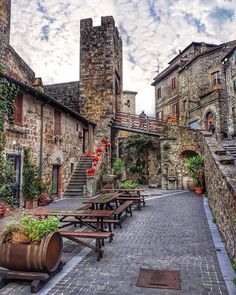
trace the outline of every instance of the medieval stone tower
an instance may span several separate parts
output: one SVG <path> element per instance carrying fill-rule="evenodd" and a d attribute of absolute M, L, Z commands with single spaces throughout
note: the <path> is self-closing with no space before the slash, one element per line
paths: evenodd
<path fill-rule="evenodd" d="M 118 30 L 115 26 L 115 22 L 112 16 L 108 16 L 101 19 L 101 26 L 94 27 L 92 19 L 87 19 L 81 20 L 80 27 L 80 112 L 89 119 L 97 123 L 97 131 L 102 134 L 107 133 L 107 120 L 114 116 L 115 112 L 119 110 L 121 106 L 122 86 L 122 42 Z"/>
<path fill-rule="evenodd" d="M 4 42 L 9 43 L 10 39 L 10 28 L 11 10 L 11 0 L 1 0 L 0 3 L 0 37 L 1 41 L 6 41 Z"/>

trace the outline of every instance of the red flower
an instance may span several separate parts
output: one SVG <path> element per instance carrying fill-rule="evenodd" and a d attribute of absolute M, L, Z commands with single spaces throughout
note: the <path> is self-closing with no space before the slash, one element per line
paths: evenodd
<path fill-rule="evenodd" d="M 99 161 L 99 157 L 98 156 L 94 156 L 96 157 L 93 157 L 92 161 L 94 162 L 98 162 Z"/>
<path fill-rule="evenodd" d="M 102 153 L 103 151 L 103 149 L 100 145 L 98 148 L 97 146 L 96 152 L 98 153 Z"/>
<path fill-rule="evenodd" d="M 102 144 L 105 144 L 109 141 L 105 138 L 103 138 L 101 141 Z"/>
<path fill-rule="evenodd" d="M 87 169 L 86 174 L 88 176 L 94 176 L 96 170 L 93 166 L 92 168 Z"/>
<path fill-rule="evenodd" d="M 106 149 L 108 149 L 112 146 L 111 145 L 110 143 L 106 143 Z"/>

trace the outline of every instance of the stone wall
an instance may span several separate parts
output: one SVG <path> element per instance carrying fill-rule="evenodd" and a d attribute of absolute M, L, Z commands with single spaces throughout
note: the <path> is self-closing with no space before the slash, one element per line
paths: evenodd
<path fill-rule="evenodd" d="M 83 127 L 89 127 L 84 125 L 80 120 L 73 117 L 59 108 L 52 105 L 44 104 L 43 109 L 43 142 L 42 147 L 43 151 L 42 155 L 43 171 L 43 176 L 45 180 L 50 181 L 52 180 L 52 165 L 60 165 L 62 174 L 61 181 L 61 194 L 64 192 L 72 174 L 71 168 L 71 164 L 74 164 L 74 169 L 82 153 L 83 139 L 80 137 L 77 124 L 79 124 L 81 131 Z M 24 93 L 23 98 L 23 125 L 17 125 L 13 128 L 9 128 L 7 132 L 6 153 L 11 154 L 15 154 L 19 152 L 13 146 L 29 147 L 31 152 L 31 158 L 33 162 L 39 165 L 40 161 L 41 124 L 41 109 L 43 102 L 30 94 Z M 54 134 L 54 113 L 55 109 L 61 112 L 61 134 L 58 141 L 56 138 Z"/>
<path fill-rule="evenodd" d="M 62 103 L 78 112 L 79 110 L 79 81 L 74 81 L 76 82 L 62 83 L 58 84 L 46 85 L 44 86 L 45 92 L 46 93 L 50 96 L 54 98 L 61 103 Z"/>
<path fill-rule="evenodd" d="M 233 223 L 236 219 L 236 167 L 234 163 L 234 159 L 226 154 L 226 152 L 220 144 L 212 137 L 205 137 L 203 133 L 199 133 L 199 141 L 201 145 L 202 152 L 204 155 L 204 160 L 206 179 L 207 190 L 209 203 L 224 242 L 232 260 L 236 260 L 236 225 Z"/>
<path fill-rule="evenodd" d="M 115 114 L 115 110 L 120 108 L 121 100 L 121 96 L 123 91 L 122 84 L 122 42 L 115 24 L 113 17 L 107 16 L 109 17 L 102 17 L 101 26 L 93 27 L 92 19 L 81 20 L 80 31 L 80 112 L 89 119 L 97 123 L 97 131 L 95 135 L 95 138 L 98 143 L 101 134 L 110 137 L 110 129 L 107 124 L 110 122 L 110 118 Z"/>
<path fill-rule="evenodd" d="M 230 136 L 234 136 L 235 138 L 236 132 L 236 52 L 236 47 L 227 58 L 228 59 L 224 62 L 223 71 L 224 69 L 224 74 L 226 78 L 226 88 L 227 104 L 228 102 L 227 108 L 228 118 L 228 122 L 229 128 L 228 126 Z"/>
<path fill-rule="evenodd" d="M 0 40 L 2 40 L 7 43 L 9 43 L 10 37 L 10 31 L 11 13 L 11 0 L 1 0 L 0 5 Z"/>

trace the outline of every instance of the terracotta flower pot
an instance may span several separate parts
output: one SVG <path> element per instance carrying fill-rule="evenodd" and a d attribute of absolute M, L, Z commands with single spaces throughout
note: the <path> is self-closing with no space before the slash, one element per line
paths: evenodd
<path fill-rule="evenodd" d="M 201 196 L 203 192 L 203 188 L 201 187 L 195 187 L 195 194 L 200 196 L 200 194 Z"/>
<path fill-rule="evenodd" d="M 25 208 L 28 209 L 32 209 L 37 207 L 38 205 L 38 200 L 26 199 L 25 202 Z"/>

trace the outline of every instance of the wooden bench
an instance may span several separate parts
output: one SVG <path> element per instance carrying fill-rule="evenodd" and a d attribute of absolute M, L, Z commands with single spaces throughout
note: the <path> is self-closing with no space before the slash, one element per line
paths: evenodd
<path fill-rule="evenodd" d="M 110 226 L 117 224 L 119 225 L 120 221 L 116 219 L 105 219 L 104 218 L 103 223 L 108 225 L 108 228 L 109 232 L 113 233 L 112 232 L 112 227 Z M 87 223 L 96 223 L 97 221 L 96 219 L 90 218 L 82 218 L 81 221 Z M 112 235 L 113 237 L 113 234 Z"/>
<path fill-rule="evenodd" d="M 59 230 L 60 233 L 63 237 L 82 245 L 89 248 L 94 249 L 97 254 L 97 260 L 99 261 L 102 256 L 101 244 L 101 240 L 107 239 L 109 238 L 111 242 L 111 232 L 107 232 L 95 231 L 94 232 L 88 231 L 80 231 L 82 232 L 71 231 Z M 89 243 L 80 240 L 81 238 L 86 239 L 96 239 L 96 244 L 95 246 Z"/>
<path fill-rule="evenodd" d="M 84 210 L 91 209 L 92 208 L 92 204 L 91 203 L 87 203 L 89 204 L 86 204 L 76 210 Z"/>
<path fill-rule="evenodd" d="M 131 206 L 133 203 L 133 201 L 131 200 L 127 201 L 126 201 L 118 207 L 115 211 L 114 216 L 115 214 L 115 219 L 119 221 L 118 223 L 120 227 L 121 228 L 122 228 L 122 224 L 121 224 L 123 220 L 122 217 L 123 216 L 122 213 L 125 212 L 125 218 L 127 215 L 127 213 L 129 213 L 131 217 L 132 215 L 132 210 Z M 115 227 L 115 224 L 114 225 Z"/>
<path fill-rule="evenodd" d="M 125 201 L 131 201 L 133 203 L 137 203 L 137 209 L 140 210 L 141 210 L 141 205 L 142 199 L 140 197 L 124 196 L 120 196 L 116 198 L 118 199 L 117 200 L 124 202 Z"/>

